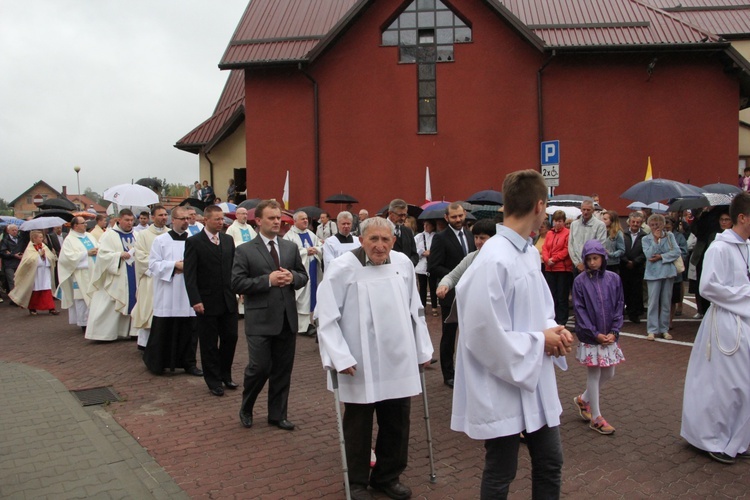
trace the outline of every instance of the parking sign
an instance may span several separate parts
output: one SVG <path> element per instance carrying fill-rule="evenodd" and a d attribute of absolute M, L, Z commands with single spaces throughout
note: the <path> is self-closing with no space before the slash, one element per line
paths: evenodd
<path fill-rule="evenodd" d="M 559 185 L 560 165 L 560 147 L 559 140 L 554 140 L 552 141 L 545 141 L 541 142 L 540 154 L 541 158 L 541 172 L 548 187 L 555 187 Z"/>

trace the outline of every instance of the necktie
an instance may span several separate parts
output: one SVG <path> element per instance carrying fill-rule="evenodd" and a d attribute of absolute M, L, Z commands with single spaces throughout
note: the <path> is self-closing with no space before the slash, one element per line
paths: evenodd
<path fill-rule="evenodd" d="M 400 225 L 396 225 L 395 228 L 395 233 L 396 237 L 400 237 L 401 235 L 401 229 Z"/>
<path fill-rule="evenodd" d="M 212 241 L 215 245 L 219 245 L 219 240 L 218 235 L 212 235 Z"/>
<path fill-rule="evenodd" d="M 277 251 L 275 247 L 275 243 L 272 239 L 270 242 L 269 240 L 270 249 L 270 253 L 274 261 L 275 265 L 277 269 L 280 268 L 280 264 L 279 257 Z"/>
<path fill-rule="evenodd" d="M 468 253 L 463 231 L 459 231 L 458 236 L 459 234 L 459 240 L 465 257 L 467 254 Z"/>

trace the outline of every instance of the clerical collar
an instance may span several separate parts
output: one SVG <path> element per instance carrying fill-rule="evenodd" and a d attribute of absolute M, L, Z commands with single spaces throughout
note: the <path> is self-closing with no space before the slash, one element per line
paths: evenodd
<path fill-rule="evenodd" d="M 524 253 L 531 244 L 531 239 L 525 239 L 519 234 L 515 231 L 505 226 L 498 225 L 496 230 L 498 235 L 505 237 L 509 241 L 519 250 L 517 251 Z"/>
<path fill-rule="evenodd" d="M 188 234 L 189 233 L 185 232 L 180 233 L 174 230 L 169 230 L 169 234 L 173 240 L 180 241 L 184 241 L 188 238 Z"/>
<path fill-rule="evenodd" d="M 120 224 L 117 224 L 112 228 L 116 231 L 122 234 L 131 234 L 132 232 L 132 227 L 130 231 L 125 231 L 118 225 Z"/>
<path fill-rule="evenodd" d="M 342 244 L 347 243 L 353 243 L 353 237 L 350 232 L 350 234 L 346 236 L 341 235 L 339 232 L 334 235 Z"/>

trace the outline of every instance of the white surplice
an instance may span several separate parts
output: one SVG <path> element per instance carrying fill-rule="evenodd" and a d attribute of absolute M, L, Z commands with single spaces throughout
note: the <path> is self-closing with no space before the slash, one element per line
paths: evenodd
<path fill-rule="evenodd" d="M 748 264 L 750 260 L 750 241 L 742 241 L 731 229 L 717 235 L 705 255 L 699 293 L 712 303 L 705 314 L 693 345 L 685 379 L 681 434 L 693 446 L 708 452 L 721 452 L 733 457 L 747 450 L 750 444 L 750 284 Z"/>
<path fill-rule="evenodd" d="M 341 243 L 334 234 L 325 240 L 323 247 L 324 271 L 327 272 L 330 262 L 347 252 L 355 249 L 361 246 L 359 239 L 353 236 L 353 243 Z"/>
<path fill-rule="evenodd" d="M 151 247 L 155 238 L 169 230 L 165 227 L 159 228 L 153 224 L 140 230 L 136 235 L 134 256 L 137 285 L 137 300 L 135 306 L 131 312 L 131 330 L 130 335 L 138 337 L 137 344 L 143 347 L 147 345 L 149 332 L 153 315 L 153 291 L 152 278 L 149 269 L 149 255 Z"/>
<path fill-rule="evenodd" d="M 91 276 L 90 270 L 94 267 L 95 257 L 87 255 L 90 248 L 98 248 L 98 243 L 96 238 L 86 233 L 78 233 L 72 230 L 63 242 L 58 261 L 58 276 L 60 284 L 56 295 L 61 298 L 61 307 L 69 310 L 69 323 L 83 327 L 87 326 L 88 312 L 90 302 L 89 291 Z"/>
<path fill-rule="evenodd" d="M 195 313 L 189 302 L 183 273 L 174 273 L 175 263 L 183 260 L 185 241 L 174 240 L 168 232 L 155 238 L 150 251 L 148 267 L 153 279 L 153 314 L 158 317 L 193 317 Z"/>
<path fill-rule="evenodd" d="M 311 260 L 317 261 L 317 277 L 319 281 L 322 274 L 320 264 L 322 257 L 322 245 L 316 235 L 310 230 L 301 231 L 293 225 L 288 232 L 283 236 L 285 240 L 293 242 L 298 246 L 302 262 L 309 276 Z M 302 288 L 295 291 L 298 315 L 298 332 L 306 332 L 311 322 L 311 292 L 313 285 L 312 280 L 308 280 L 307 284 Z M 311 247 L 306 247 L 298 234 L 305 232 L 309 237 L 316 254 L 308 255 L 307 249 Z"/>
<path fill-rule="evenodd" d="M 553 299 L 539 266 L 540 257 L 536 248 L 514 231 L 499 225 L 497 235 L 487 241 L 457 285 L 456 292 L 460 333 L 457 345 L 451 429 L 466 433 L 470 438 L 483 440 L 537 430 L 546 425 L 551 427 L 559 425 L 562 408 L 558 397 L 553 358 L 545 354 L 543 330 L 555 327 Z M 565 358 L 557 358 L 559 366 L 566 369 Z"/>
<path fill-rule="evenodd" d="M 341 401 L 351 403 L 368 403 L 413 396 L 421 393 L 419 365 L 431 359 L 433 350 L 417 288 L 413 264 L 402 254 L 392 251 L 390 255 L 391 263 L 378 266 L 364 266 L 353 253 L 348 252 L 330 264 L 318 289 L 318 304 L 315 312 L 319 320 L 318 335 L 321 357 L 324 368 L 340 371 L 356 365 L 355 376 L 342 375 L 338 377 Z"/>

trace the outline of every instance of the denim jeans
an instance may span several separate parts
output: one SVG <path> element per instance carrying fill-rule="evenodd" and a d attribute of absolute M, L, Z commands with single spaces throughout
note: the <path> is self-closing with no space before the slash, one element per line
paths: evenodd
<path fill-rule="evenodd" d="M 524 433 L 532 464 L 532 499 L 559 499 L 562 479 L 561 471 L 563 462 L 562 447 L 558 427 L 544 426 L 533 433 Z M 485 441 L 486 457 L 480 492 L 480 498 L 484 500 L 494 500 L 507 498 L 510 484 L 516 476 L 520 438 L 519 434 L 495 438 Z"/>
<path fill-rule="evenodd" d="M 658 334 L 667 333 L 669 328 L 670 310 L 672 293 L 674 278 L 666 278 L 655 280 L 647 280 L 648 294 L 647 333 Z"/>

